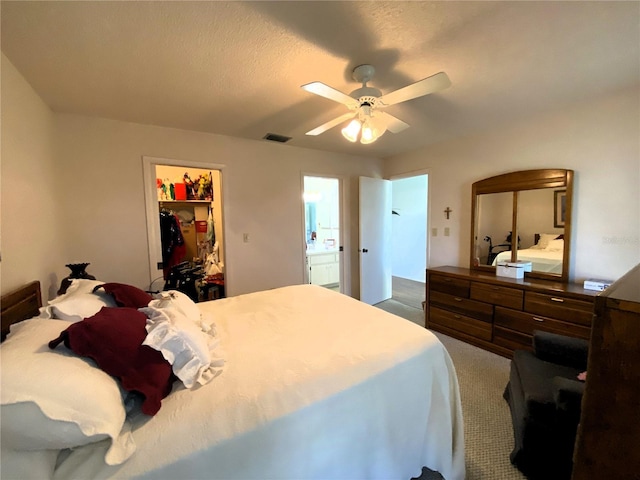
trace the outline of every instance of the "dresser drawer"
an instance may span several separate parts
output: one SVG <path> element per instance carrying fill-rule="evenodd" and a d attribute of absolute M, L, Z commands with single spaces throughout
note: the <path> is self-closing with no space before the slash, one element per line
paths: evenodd
<path fill-rule="evenodd" d="M 580 300 L 564 297 L 560 295 L 553 295 L 530 292 L 525 293 L 524 309 L 526 312 L 546 317 L 565 321 L 590 327 L 592 323 L 594 305 L 593 302 Z"/>
<path fill-rule="evenodd" d="M 429 312 L 429 322 L 456 330 L 483 340 L 490 341 L 492 336 L 492 329 L 491 324 L 482 321 L 449 311 L 434 307 L 430 307 Z"/>
<path fill-rule="evenodd" d="M 531 336 L 534 330 L 539 330 L 587 339 L 589 339 L 590 333 L 590 329 L 584 326 L 532 314 L 525 312 L 521 312 L 497 306 L 495 310 L 494 325 L 512 330 Z M 530 345 L 530 336 L 528 342 Z"/>
<path fill-rule="evenodd" d="M 457 313 L 470 316 L 476 319 L 491 323 L 493 315 L 493 306 L 489 304 L 439 292 L 431 292 L 430 299 L 430 304 L 439 306 Z"/>
<path fill-rule="evenodd" d="M 436 291 L 450 294 L 455 296 L 467 298 L 469 297 L 470 283 L 472 283 L 468 280 L 434 274 L 429 275 L 429 289 L 432 291 Z"/>
<path fill-rule="evenodd" d="M 500 346 L 513 350 L 519 349 L 522 350 L 533 350 L 532 340 L 532 336 L 513 330 L 494 325 L 493 336 L 493 343 Z"/>
<path fill-rule="evenodd" d="M 472 281 L 470 291 L 470 298 L 473 299 L 485 302 L 521 310 L 523 305 L 523 300 L 524 296 L 523 291 L 518 289 L 482 283 Z"/>

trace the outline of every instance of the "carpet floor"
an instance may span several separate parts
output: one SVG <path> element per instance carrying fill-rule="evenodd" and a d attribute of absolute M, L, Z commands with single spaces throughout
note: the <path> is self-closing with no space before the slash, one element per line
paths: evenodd
<path fill-rule="evenodd" d="M 513 434 L 509 408 L 502 395 L 508 380 L 509 370 L 509 363 L 508 359 L 460 341 L 438 332 L 433 332 L 445 346 L 451 357 L 455 367 L 459 382 L 463 413 L 465 436 L 466 480 L 527 480 L 509 461 L 509 454 L 513 446 Z M 377 307 L 418 324 L 424 327 L 424 316 L 422 310 L 391 299 L 377 304 Z M 442 476 L 425 468 L 418 480 L 442 480 Z"/>

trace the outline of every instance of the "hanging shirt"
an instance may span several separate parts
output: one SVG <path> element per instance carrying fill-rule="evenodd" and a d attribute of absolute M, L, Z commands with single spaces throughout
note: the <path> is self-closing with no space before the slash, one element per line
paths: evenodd
<path fill-rule="evenodd" d="M 171 267 L 181 262 L 186 254 L 186 247 L 178 218 L 171 212 L 163 210 L 160 213 L 160 225 L 162 252 L 162 257 L 164 277 L 166 279 Z"/>

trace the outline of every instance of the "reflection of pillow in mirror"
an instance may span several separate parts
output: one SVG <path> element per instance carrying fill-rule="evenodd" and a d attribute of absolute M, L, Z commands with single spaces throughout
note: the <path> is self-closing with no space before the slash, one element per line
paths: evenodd
<path fill-rule="evenodd" d="M 563 251 L 564 247 L 564 240 L 556 239 L 548 242 L 548 244 L 546 248 L 547 251 Z"/>
<path fill-rule="evenodd" d="M 538 243 L 533 247 L 532 248 L 542 249 L 546 249 L 550 241 L 557 239 L 559 235 L 557 234 L 540 234 L 540 237 Z"/>

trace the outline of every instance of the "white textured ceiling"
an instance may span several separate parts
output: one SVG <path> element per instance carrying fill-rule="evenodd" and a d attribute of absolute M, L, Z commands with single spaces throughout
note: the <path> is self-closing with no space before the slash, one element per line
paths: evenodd
<path fill-rule="evenodd" d="M 53 110 L 260 140 L 268 132 L 294 137 L 289 145 L 384 158 L 434 142 L 505 125 L 536 114 L 586 100 L 640 83 L 640 2 L 596 2 L 416 2 L 177 2 L 1 1 L 1 49 Z M 372 145 L 351 144 L 342 138 L 337 127 L 315 138 L 303 133 L 347 111 L 346 107 L 304 91 L 299 86 L 317 80 L 347 93 L 360 86 L 351 79 L 352 68 L 365 62 L 376 66 L 376 75 L 370 85 L 389 92 L 443 70 L 452 80 L 451 88 L 386 109 L 412 126 L 399 134 L 387 133 Z"/>

